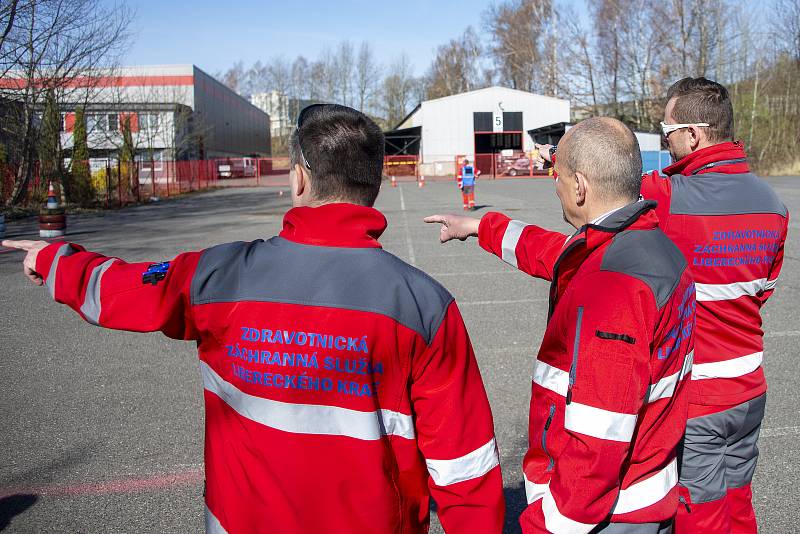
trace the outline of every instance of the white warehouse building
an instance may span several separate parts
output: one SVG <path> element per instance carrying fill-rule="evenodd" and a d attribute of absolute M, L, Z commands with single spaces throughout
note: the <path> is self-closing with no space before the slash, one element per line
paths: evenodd
<path fill-rule="evenodd" d="M 512 151 L 518 153 L 530 152 L 534 149 L 533 140 L 526 132 L 555 123 L 568 123 L 570 119 L 570 102 L 565 100 L 498 86 L 486 88 L 422 102 L 392 131 L 386 132 L 387 146 L 387 155 L 393 154 L 420 155 L 420 173 L 431 175 L 453 174 L 455 166 L 455 156 L 463 155 L 474 161 L 480 170 L 482 163 L 481 155 L 505 153 Z M 486 161 L 491 165 L 491 158 Z"/>
<path fill-rule="evenodd" d="M 419 174 L 431 176 L 452 175 L 455 171 L 457 156 L 466 156 L 486 176 L 526 174 L 530 161 L 527 155 L 534 150 L 534 142 L 556 144 L 570 127 L 570 101 L 497 86 L 485 88 L 422 102 L 393 130 L 386 133 L 386 156 L 415 156 L 419 158 Z M 644 172 L 659 170 L 670 163 L 669 153 L 662 150 L 660 133 L 634 132 L 640 145 Z M 524 163 L 521 167 L 514 167 L 513 161 Z"/>

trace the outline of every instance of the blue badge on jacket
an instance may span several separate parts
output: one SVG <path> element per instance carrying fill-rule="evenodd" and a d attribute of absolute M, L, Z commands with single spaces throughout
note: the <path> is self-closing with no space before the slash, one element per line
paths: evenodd
<path fill-rule="evenodd" d="M 146 271 L 142 274 L 142 283 L 145 284 L 150 283 L 155 285 L 166 277 L 171 262 L 163 262 L 150 265 Z"/>

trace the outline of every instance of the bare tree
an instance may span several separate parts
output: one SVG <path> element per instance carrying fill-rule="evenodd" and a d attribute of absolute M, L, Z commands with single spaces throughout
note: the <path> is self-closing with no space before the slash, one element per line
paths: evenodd
<path fill-rule="evenodd" d="M 386 128 L 394 128 L 406 115 L 412 102 L 412 98 L 415 82 L 407 57 L 403 55 L 391 65 L 383 81 L 382 92 L 383 106 L 382 110 Z"/>
<path fill-rule="evenodd" d="M 355 69 L 355 84 L 357 99 L 357 106 L 360 111 L 365 112 L 376 94 L 380 75 L 380 68 L 375 59 L 370 45 L 366 42 L 362 42 L 360 46 Z"/>
<path fill-rule="evenodd" d="M 334 70 L 334 75 L 336 82 L 336 96 L 335 101 L 347 106 L 352 106 L 353 102 L 353 90 L 355 74 L 355 59 L 352 44 L 348 41 L 342 41 L 339 45 L 333 62 Z"/>
<path fill-rule="evenodd" d="M 270 83 L 270 79 L 267 65 L 262 65 L 261 61 L 257 61 L 246 72 L 242 90 L 239 94 L 247 98 L 255 94 L 268 90 Z"/>
<path fill-rule="evenodd" d="M 310 99 L 310 67 L 306 58 L 300 55 L 292 62 L 291 69 L 291 84 L 293 96 L 297 99 Z"/>
<path fill-rule="evenodd" d="M 617 30 L 620 25 L 628 24 L 620 0 L 589 0 L 589 4 L 593 17 L 594 27 L 597 37 L 596 46 L 603 52 L 599 56 L 600 61 L 598 81 L 603 100 L 611 107 L 613 117 L 622 118 L 621 102 L 622 98 L 622 72 L 623 54 L 621 40 Z"/>
<path fill-rule="evenodd" d="M 480 85 L 479 70 L 479 63 L 481 55 L 481 50 L 478 38 L 473 29 L 470 25 L 459 38 L 450 40 L 447 44 L 438 47 L 436 55 L 432 62 L 427 75 L 427 98 L 437 98 L 475 89 Z"/>
<path fill-rule="evenodd" d="M 7 38 L 14 26 L 19 2 L 18 0 L 10 0 L 8 3 L 4 2 L 0 5 L 0 22 L 3 28 L 2 32 L 0 35 L 0 54 L 4 53 L 4 47 Z"/>
<path fill-rule="evenodd" d="M 6 79 L 13 79 L 15 83 L 2 85 L 0 96 L 16 103 L 19 113 L 16 122 L 19 145 L 14 158 L 19 162 L 14 190 L 7 203 L 18 203 L 24 196 L 32 176 L 37 126 L 37 113 L 41 112 L 43 95 L 51 89 L 58 95 L 79 90 L 89 94 L 93 88 L 77 82 L 96 69 L 115 63 L 128 41 L 127 27 L 132 13 L 123 6 L 106 7 L 100 0 L 23 0 L 16 3 L 13 21 L 7 22 L 10 27 L 3 41 L 3 52 L 0 56 L 0 72 L 6 72 Z"/>
<path fill-rule="evenodd" d="M 521 90 L 554 94 L 554 86 L 552 77 L 541 77 L 542 67 L 551 61 L 554 51 L 545 48 L 552 43 L 548 37 L 553 28 L 554 9 L 552 0 L 508 0 L 503 3 L 492 5 L 485 14 L 488 19 L 491 44 L 488 51 L 494 60 L 499 83 Z"/>
<path fill-rule="evenodd" d="M 800 67 L 800 0 L 777 0 L 774 20 L 775 20 L 778 27 L 776 35 L 780 42 L 783 49 L 787 51 Z"/>
<path fill-rule="evenodd" d="M 618 29 L 622 54 L 622 67 L 625 78 L 626 98 L 633 104 L 629 119 L 637 129 L 653 130 L 658 121 L 657 117 L 662 107 L 659 103 L 654 102 L 654 96 L 659 95 L 661 87 L 656 76 L 665 37 L 662 30 L 658 26 L 658 19 L 651 3 L 646 0 L 629 0 L 627 6 L 629 13 L 626 24 Z"/>
<path fill-rule="evenodd" d="M 246 71 L 242 61 L 238 61 L 222 75 L 220 81 L 235 92 L 239 93 L 242 88 L 244 87 L 246 75 Z"/>
<path fill-rule="evenodd" d="M 582 26 L 579 18 L 573 10 L 567 10 L 563 15 L 563 31 L 566 37 L 562 53 L 563 62 L 561 73 L 568 83 L 565 84 L 565 93 L 578 108 L 588 108 L 591 116 L 600 116 L 600 107 L 597 66 L 601 61 L 592 33 L 585 30 Z"/>

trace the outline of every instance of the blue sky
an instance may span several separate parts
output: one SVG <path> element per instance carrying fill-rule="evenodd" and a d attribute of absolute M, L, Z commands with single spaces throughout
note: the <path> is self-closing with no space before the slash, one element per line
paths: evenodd
<path fill-rule="evenodd" d="M 378 60 L 387 64 L 405 51 L 417 75 L 425 71 L 437 46 L 458 35 L 470 24 L 478 30 L 485 26 L 480 17 L 491 2 L 487 0 L 407 0 L 388 2 L 380 0 L 230 0 L 226 2 L 212 1 L 128 0 L 127 4 L 136 10 L 134 25 L 134 42 L 124 59 L 125 64 L 151 64 L 192 63 L 212 74 L 226 69 L 240 59 L 247 67 L 259 59 L 263 61 L 275 55 L 283 55 L 289 60 L 301 54 L 312 60 L 327 47 L 332 47 L 345 38 L 357 46 L 364 40 L 371 44 Z M 582 0 L 569 0 L 574 4 L 582 7 Z"/>

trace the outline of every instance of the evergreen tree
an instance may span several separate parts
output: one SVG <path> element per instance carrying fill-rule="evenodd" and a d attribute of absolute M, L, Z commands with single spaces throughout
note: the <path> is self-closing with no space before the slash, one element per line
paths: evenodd
<path fill-rule="evenodd" d="M 73 133 L 73 149 L 71 167 L 71 178 L 69 186 L 67 190 L 68 199 L 73 202 L 83 205 L 89 204 L 94 198 L 94 193 L 91 181 L 89 162 L 89 154 L 85 113 L 84 108 L 78 108 L 75 113 L 75 119 Z"/>
<path fill-rule="evenodd" d="M 62 156 L 60 136 L 61 124 L 61 118 L 54 89 L 50 89 L 46 93 L 40 133 L 38 147 L 41 183 L 37 196 L 39 200 L 43 200 L 50 182 L 54 183 L 59 190 L 63 190 L 62 175 Z"/>
<path fill-rule="evenodd" d="M 121 116 L 120 127 L 122 138 L 119 157 L 121 164 L 120 168 L 121 172 L 120 180 L 122 180 L 126 191 L 130 191 L 134 198 L 138 199 L 138 176 L 136 176 L 134 160 L 135 158 L 135 149 L 131 127 L 131 114 L 125 114 Z"/>
<path fill-rule="evenodd" d="M 0 142 L 0 213 L 2 213 L 2 208 L 7 195 L 6 188 L 6 171 L 7 173 L 6 162 L 7 159 L 6 154 L 6 149 L 4 144 Z"/>

